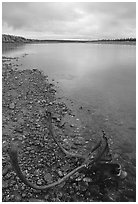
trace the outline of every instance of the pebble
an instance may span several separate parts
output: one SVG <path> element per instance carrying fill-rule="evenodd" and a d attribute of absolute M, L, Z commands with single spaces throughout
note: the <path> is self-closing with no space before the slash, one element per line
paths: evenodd
<path fill-rule="evenodd" d="M 10 182 L 10 186 L 12 186 L 16 184 L 16 181 L 15 180 L 11 180 Z"/>
<path fill-rule="evenodd" d="M 44 179 L 48 184 L 51 183 L 52 183 L 53 179 L 50 173 L 46 173 L 44 177 Z"/>
<path fill-rule="evenodd" d="M 47 195 L 44 196 L 46 197 L 44 197 L 46 201 L 49 197 L 48 193 Z"/>
<path fill-rule="evenodd" d="M 9 187 L 9 182 L 7 181 L 2 181 L 2 188 L 5 189 Z"/>
<path fill-rule="evenodd" d="M 118 159 L 119 158 L 119 154 L 117 153 L 116 152 L 113 156 L 114 159 Z"/>
<path fill-rule="evenodd" d="M 12 102 L 9 106 L 10 109 L 14 109 L 15 108 L 15 104 L 13 103 Z"/>
<path fill-rule="evenodd" d="M 5 197 L 5 201 L 8 202 L 10 199 L 10 195 L 8 195 Z"/>
<path fill-rule="evenodd" d="M 126 171 L 122 171 L 120 177 L 122 179 L 126 178 L 127 176 L 127 172 Z"/>
<path fill-rule="evenodd" d="M 11 177 L 11 173 L 7 173 L 6 175 L 6 179 L 10 179 Z"/>
<path fill-rule="evenodd" d="M 21 195 L 18 193 L 16 194 L 15 195 L 15 200 L 16 202 L 20 202 L 22 199 Z"/>
<path fill-rule="evenodd" d="M 22 193 L 22 198 L 26 197 L 26 193 Z"/>
<path fill-rule="evenodd" d="M 3 141 L 2 146 L 3 148 L 7 148 L 9 144 L 9 142 L 7 141 Z"/>
<path fill-rule="evenodd" d="M 74 180 L 78 181 L 81 181 L 82 179 L 82 177 L 79 177 Z"/>
<path fill-rule="evenodd" d="M 60 177 L 64 176 L 63 172 L 60 170 L 59 169 L 58 174 Z"/>
<path fill-rule="evenodd" d="M 29 151 L 31 150 L 31 147 L 27 147 L 26 150 Z"/>
<path fill-rule="evenodd" d="M 37 180 L 37 185 L 42 185 L 42 180 L 38 179 L 40 180 Z"/>
<path fill-rule="evenodd" d="M 85 177 L 84 179 L 83 177 L 83 181 L 88 183 L 92 182 L 92 179 L 87 177 Z"/>
<path fill-rule="evenodd" d="M 28 200 L 30 201 L 28 202 L 45 202 L 45 200 L 38 199 L 34 198 L 32 198 Z"/>

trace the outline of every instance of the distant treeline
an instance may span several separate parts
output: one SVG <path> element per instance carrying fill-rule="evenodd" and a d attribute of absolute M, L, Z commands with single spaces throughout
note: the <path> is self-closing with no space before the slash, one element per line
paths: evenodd
<path fill-rule="evenodd" d="M 107 39 L 97 40 L 100 41 L 131 41 L 136 42 L 136 38 L 122 38 L 120 39 Z"/>
<path fill-rule="evenodd" d="M 80 43 L 84 42 L 82 43 L 89 42 L 108 42 L 106 43 L 111 42 L 136 42 L 136 38 L 129 38 L 113 39 L 109 39 L 93 40 L 88 40 L 74 39 L 76 40 L 72 39 L 74 40 L 70 39 L 68 40 L 69 39 L 65 40 L 67 39 L 55 40 L 41 40 L 33 39 L 29 39 L 22 37 L 18 36 L 10 35 L 3 34 L 2 37 L 2 42 L 5 43 L 39 43 L 54 42 L 82 42 Z"/>
<path fill-rule="evenodd" d="M 2 37 L 2 42 L 5 43 L 28 43 L 32 41 L 31 39 L 27 39 L 23 37 L 10 35 L 3 34 Z"/>

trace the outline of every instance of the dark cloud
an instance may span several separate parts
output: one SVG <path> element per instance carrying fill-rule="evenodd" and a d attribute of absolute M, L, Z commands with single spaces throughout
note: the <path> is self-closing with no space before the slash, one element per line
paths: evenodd
<path fill-rule="evenodd" d="M 3 2 L 2 7 L 3 33 L 6 33 L 22 35 L 24 34 L 25 37 L 29 37 L 44 38 L 48 37 L 61 38 L 109 38 L 124 37 L 135 37 L 136 17 L 136 4 L 134 3 L 96 3 L 89 2 L 85 3 L 75 3 L 67 2 L 69 3 L 41 2 L 42 3 L 34 2 L 29 3 L 25 2 Z"/>

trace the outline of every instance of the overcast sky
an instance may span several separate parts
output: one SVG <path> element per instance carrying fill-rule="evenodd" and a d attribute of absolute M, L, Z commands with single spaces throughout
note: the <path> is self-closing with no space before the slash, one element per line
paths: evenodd
<path fill-rule="evenodd" d="M 105 3 L 83 2 L 77 3 L 65 2 L 67 3 L 43 2 L 38 3 L 36 2 L 23 2 L 25 3 L 17 2 L 3 2 L 2 5 L 2 33 L 23 36 L 29 38 L 45 39 L 70 38 L 93 39 L 108 39 L 117 38 L 132 37 L 136 37 L 136 4 L 131 2 L 129 3 L 115 3 L 111 2 Z"/>

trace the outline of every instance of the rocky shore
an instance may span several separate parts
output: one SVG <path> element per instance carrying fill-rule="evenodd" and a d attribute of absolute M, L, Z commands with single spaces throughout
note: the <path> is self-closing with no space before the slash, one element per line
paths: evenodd
<path fill-rule="evenodd" d="M 82 136 L 81 132 L 84 132 L 84 127 L 81 123 L 80 119 L 76 116 L 73 110 L 66 105 L 60 98 L 54 81 L 50 82 L 47 76 L 43 75 L 38 69 L 26 70 L 19 70 L 15 65 L 19 58 L 11 58 L 3 57 L 2 82 L 2 149 L 3 181 L 2 179 L 3 202 L 74 202 L 81 201 L 91 202 L 102 201 L 133 201 L 134 193 L 130 191 L 130 199 L 125 197 L 121 200 L 121 196 L 124 195 L 124 191 L 116 191 L 116 185 L 113 181 L 109 181 L 106 183 L 98 180 L 98 174 L 87 172 L 82 172 L 74 175 L 69 179 L 57 186 L 44 192 L 35 190 L 22 183 L 11 166 L 8 150 L 11 142 L 16 141 L 20 144 L 19 159 L 19 164 L 26 178 L 37 185 L 46 185 L 58 180 L 76 167 L 81 164 L 81 159 L 71 158 L 67 158 L 61 151 L 49 133 L 48 122 L 45 117 L 45 113 L 48 109 L 52 114 L 52 120 L 57 137 L 64 148 L 71 152 L 82 154 L 85 154 L 89 151 L 90 147 L 96 143 L 96 139 L 88 138 L 86 135 Z M 80 111 L 83 109 L 80 105 Z M 129 192 L 125 190 L 126 194 Z"/>

